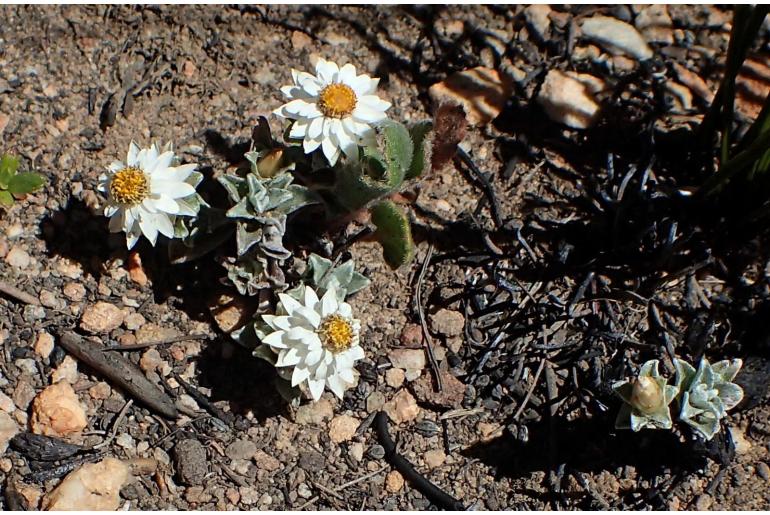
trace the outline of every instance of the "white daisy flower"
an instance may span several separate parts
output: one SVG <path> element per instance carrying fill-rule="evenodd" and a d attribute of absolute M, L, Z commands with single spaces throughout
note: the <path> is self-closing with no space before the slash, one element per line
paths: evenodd
<path fill-rule="evenodd" d="M 198 164 L 188 164 L 172 167 L 177 161 L 169 143 L 161 151 L 155 143 L 149 148 L 142 149 L 132 141 L 128 151 L 126 162 L 116 161 L 109 165 L 107 173 L 100 176 L 99 190 L 107 196 L 108 203 L 104 211 L 105 216 L 110 217 L 109 228 L 111 232 L 125 231 L 128 249 L 132 249 L 142 234 L 155 246 L 159 232 L 170 239 L 175 235 L 174 224 L 177 216 L 196 216 L 199 206 L 198 201 L 191 197 L 187 202 L 184 198 L 196 196 L 196 186 L 200 180 L 200 174 L 195 173 Z"/>
<path fill-rule="evenodd" d="M 357 157 L 359 145 L 373 143 L 374 133 L 372 125 L 387 119 L 385 112 L 392 104 L 374 95 L 379 79 L 363 74 L 357 76 L 355 67 L 351 64 L 346 64 L 340 68 L 334 63 L 320 58 L 316 64 L 316 75 L 291 69 L 294 85 L 281 87 L 281 91 L 290 101 L 274 111 L 275 115 L 294 120 L 290 133 L 291 138 L 302 139 L 305 152 L 310 153 L 320 147 L 332 167 L 342 153 L 351 158 Z"/>
<path fill-rule="evenodd" d="M 278 315 L 262 315 L 263 319 L 274 331 L 261 340 L 278 354 L 276 367 L 293 367 L 291 374 L 291 385 L 296 386 L 306 381 L 312 398 L 318 401 L 326 385 L 337 397 L 342 398 L 344 391 L 354 383 L 354 363 L 364 357 L 364 352 L 359 343 L 360 321 L 353 318 L 350 305 L 337 299 L 336 291 L 331 287 L 320 300 L 312 287 L 304 286 L 301 302 L 286 294 L 279 294 Z"/>

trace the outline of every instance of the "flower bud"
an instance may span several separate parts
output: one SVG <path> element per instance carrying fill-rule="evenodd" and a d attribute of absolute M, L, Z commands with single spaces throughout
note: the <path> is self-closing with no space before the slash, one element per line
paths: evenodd
<path fill-rule="evenodd" d="M 631 395 L 631 404 L 639 410 L 645 413 L 649 413 L 654 411 L 661 406 L 664 400 L 662 391 L 659 385 L 654 378 L 647 376 L 640 376 L 633 383 L 633 387 Z"/>
<path fill-rule="evenodd" d="M 260 176 L 264 178 L 273 178 L 285 165 L 283 161 L 283 149 L 279 148 L 275 148 L 267 152 L 258 160 L 257 165 Z"/>

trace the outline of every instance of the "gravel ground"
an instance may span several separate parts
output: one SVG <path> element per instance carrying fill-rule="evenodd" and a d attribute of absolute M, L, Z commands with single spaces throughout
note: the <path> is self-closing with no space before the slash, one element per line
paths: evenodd
<path fill-rule="evenodd" d="M 67 382 L 85 415 L 85 429 L 67 441 L 96 450 L 43 462 L 14 447 L 0 453 L 1 508 L 35 508 L 82 459 L 113 457 L 131 465 L 132 474 L 119 488 L 119 504 L 133 510 L 320 509 L 428 510 L 436 507 L 384 459 L 385 451 L 372 426 L 372 415 L 385 408 L 399 451 L 422 475 L 466 505 L 478 509 L 767 509 L 770 505 L 770 413 L 767 384 L 770 374 L 766 329 L 754 345 L 709 347 L 709 356 L 738 355 L 747 361 L 741 380 L 749 398 L 728 419 L 731 437 L 701 460 L 688 458 L 689 448 L 674 437 L 624 434 L 611 428 L 617 404 L 605 391 L 609 376 L 591 386 L 586 378 L 597 362 L 610 363 L 611 344 L 591 359 L 551 352 L 527 354 L 520 362 L 516 346 L 539 339 L 539 326 L 486 355 L 468 338 L 475 319 L 464 293 L 488 280 L 486 265 L 471 255 L 489 255 L 486 234 L 516 267 L 529 252 L 517 242 L 517 227 L 537 256 L 554 255 L 570 244 L 585 262 L 602 262 L 595 275 L 642 292 L 646 278 L 607 272 L 621 268 L 606 260 L 605 250 L 579 247 L 596 227 L 570 233 L 569 221 L 592 173 L 603 174 L 608 152 L 616 154 L 618 170 L 641 157 L 636 122 L 641 119 L 666 143 L 653 170 L 665 187 L 677 162 L 669 135 L 703 113 L 707 104 L 690 83 L 689 109 L 664 85 L 685 74 L 675 67 L 684 65 L 714 92 L 729 34 L 730 13 L 716 7 L 670 7 L 669 43 L 655 43 L 651 68 L 610 54 L 569 32 L 570 23 L 598 13 L 629 21 L 641 15 L 628 7 L 553 8 L 550 31 L 541 36 L 522 7 L 370 8 L 73 6 L 5 6 L 0 31 L 0 136 L 3 148 L 49 179 L 46 188 L 0 214 L 0 279 L 38 298 L 39 306 L 0 296 L 0 442 L 36 423 L 35 396 L 54 383 Z M 163 250 L 140 246 L 140 265 L 126 252 L 122 235 L 109 235 L 95 186 L 104 166 L 125 154 L 130 142 L 172 141 L 184 160 L 199 162 L 209 179 L 233 169 L 229 157 L 248 140 L 254 123 L 281 103 L 279 88 L 290 80 L 290 67 L 309 68 L 318 57 L 349 63 L 381 78 L 381 95 L 393 104 L 392 117 L 407 121 L 423 120 L 432 111 L 428 87 L 457 71 L 484 65 L 517 79 L 499 117 L 470 126 L 462 147 L 490 180 L 507 231 L 500 232 L 478 179 L 459 161 L 422 179 L 413 189 L 417 256 L 412 266 L 394 273 L 383 263 L 377 245 L 363 241 L 350 248 L 359 268 L 373 283 L 350 301 L 362 323 L 367 354 L 358 383 L 341 402 L 327 392 L 320 402 L 292 409 L 275 394 L 272 369 L 232 342 L 225 332 L 254 311 L 253 301 L 238 298 L 218 280 L 225 273 L 210 262 L 170 266 Z M 60 344 L 64 330 L 85 331 L 90 320 L 101 344 L 125 346 L 189 335 L 191 339 L 123 354 L 174 399 L 179 416 L 172 421 L 143 406 L 94 369 L 73 359 Z M 615 88 L 608 116 L 595 131 L 571 131 L 550 121 L 533 100 L 550 68 L 597 73 Z M 543 303 L 548 295 L 568 301 L 586 273 L 547 278 L 536 269 L 519 279 Z M 445 391 L 439 396 L 432 390 L 413 301 L 420 286 Z M 541 376 L 564 391 L 573 379 L 610 408 L 606 414 L 571 397 L 549 407 L 549 391 L 535 369 L 547 361 Z M 644 311 L 627 298 L 615 302 L 628 335 L 655 342 Z M 697 277 L 708 300 L 737 292 L 711 267 Z M 765 289 L 765 264 L 758 250 L 739 275 Z M 684 306 L 688 282 L 681 279 L 662 298 Z M 685 345 L 693 319 L 675 314 L 680 344 Z M 568 340 L 586 330 L 575 320 L 552 337 Z M 423 283 L 417 284 L 420 267 L 432 245 L 436 253 Z M 518 381 L 505 383 L 513 363 L 522 363 Z M 513 415 L 528 391 L 532 394 L 515 425 Z M 758 72 L 755 87 L 767 88 L 770 77 Z M 744 93 L 740 107 L 750 116 L 752 98 Z M 626 353 L 636 363 L 643 351 Z M 576 61 L 594 51 L 596 60 Z M 550 231 L 559 237 L 537 239 Z"/>

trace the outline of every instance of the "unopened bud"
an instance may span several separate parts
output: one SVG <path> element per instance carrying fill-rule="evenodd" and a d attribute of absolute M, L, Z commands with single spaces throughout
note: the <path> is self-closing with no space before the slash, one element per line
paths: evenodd
<path fill-rule="evenodd" d="M 272 178 L 281 170 L 283 163 L 283 149 L 279 148 L 276 148 L 269 151 L 257 161 L 258 174 L 264 178 Z"/>
<path fill-rule="evenodd" d="M 634 382 L 631 397 L 631 402 L 633 406 L 643 412 L 648 413 L 653 412 L 663 404 L 663 393 L 659 385 L 653 377 L 643 376 L 637 378 Z"/>

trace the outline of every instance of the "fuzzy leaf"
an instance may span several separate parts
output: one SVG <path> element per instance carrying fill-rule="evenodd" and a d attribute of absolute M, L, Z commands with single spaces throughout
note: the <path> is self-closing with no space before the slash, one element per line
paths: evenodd
<path fill-rule="evenodd" d="M 7 189 L 11 178 L 15 175 L 19 165 L 19 159 L 9 155 L 3 155 L 0 159 L 0 188 Z"/>
<path fill-rule="evenodd" d="M 412 139 L 413 147 L 413 155 L 411 163 L 405 175 L 405 179 L 409 179 L 418 177 L 425 171 L 430 160 L 429 151 L 430 148 L 426 141 L 426 137 L 432 129 L 432 124 L 429 120 L 415 124 L 409 131 Z"/>
<path fill-rule="evenodd" d="M 4 190 L 0 190 L 0 205 L 7 207 L 9 207 L 13 205 L 14 201 L 13 197 L 9 192 Z"/>
<path fill-rule="evenodd" d="M 414 256 L 414 244 L 412 238 L 410 222 L 405 211 L 393 202 L 388 200 L 380 203 L 372 208 L 372 221 L 377 228 L 374 237 L 379 241 L 383 248 L 383 254 L 386 262 L 391 268 L 396 269 L 410 262 Z"/>
<path fill-rule="evenodd" d="M 23 172 L 15 175 L 10 178 L 7 188 L 10 193 L 16 195 L 21 195 L 30 193 L 42 187 L 45 182 L 45 178 L 39 174 L 31 172 Z"/>

